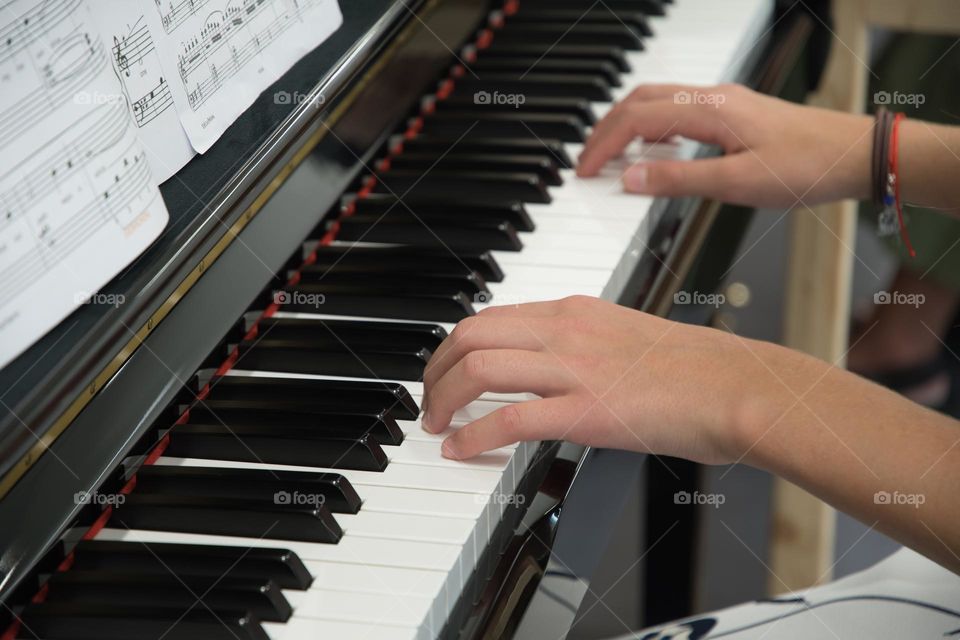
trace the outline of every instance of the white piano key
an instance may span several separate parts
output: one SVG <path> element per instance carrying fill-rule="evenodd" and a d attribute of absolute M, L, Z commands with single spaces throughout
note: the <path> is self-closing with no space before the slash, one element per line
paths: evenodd
<path fill-rule="evenodd" d="M 363 622 L 379 626 L 392 626 L 413 627 L 419 624 L 427 616 L 432 599 L 422 597 L 396 594 L 374 594 L 312 589 L 308 591 L 299 591 L 284 590 L 284 595 L 294 609 L 293 614 L 294 618 L 316 619 L 353 622 Z"/>
<path fill-rule="evenodd" d="M 362 509 L 366 512 L 391 512 L 467 519 L 473 521 L 482 513 L 482 494 L 456 492 L 439 490 L 413 489 L 364 485 L 359 491 L 363 500 Z"/>
<path fill-rule="evenodd" d="M 98 534 L 97 539 L 126 541 L 146 543 L 182 543 L 264 548 L 284 548 L 295 552 L 301 559 L 349 563 L 375 566 L 379 565 L 406 568 L 436 570 L 446 572 L 457 562 L 462 545 L 404 540 L 387 540 L 380 538 L 344 535 L 337 544 L 329 544 L 295 541 L 145 530 L 140 529 L 134 530 L 105 528 Z"/>
<path fill-rule="evenodd" d="M 168 464 L 180 466 L 201 466 L 210 467 L 264 469 L 337 473 L 345 477 L 356 487 L 371 485 L 378 486 L 433 490 L 443 490 L 467 493 L 490 494 L 496 487 L 498 474 L 474 469 L 406 464 L 389 465 L 384 472 L 376 472 L 336 469 L 332 468 L 280 465 L 204 459 L 161 457 L 156 464 Z"/>
<path fill-rule="evenodd" d="M 331 620 L 302 619 L 294 617 L 285 623 L 270 622 L 261 624 L 271 640 L 316 640 L 330 638 L 341 640 L 415 640 L 417 636 L 417 628 L 380 625 L 358 622 L 346 622 Z"/>
<path fill-rule="evenodd" d="M 410 595 L 428 598 L 433 597 L 443 583 L 445 576 L 443 572 L 435 570 L 403 568 L 374 565 L 353 564 L 344 562 L 327 562 L 311 560 L 303 560 L 304 564 L 314 578 L 311 589 L 334 589 L 353 592 Z"/>
<path fill-rule="evenodd" d="M 345 535 L 389 539 L 445 543 L 461 546 L 465 543 L 474 525 L 474 521 L 466 519 L 419 515 L 406 513 L 369 511 L 362 508 L 358 514 L 335 513 L 334 517 L 341 526 Z M 469 501 L 472 496 L 460 494 L 465 501 Z"/>

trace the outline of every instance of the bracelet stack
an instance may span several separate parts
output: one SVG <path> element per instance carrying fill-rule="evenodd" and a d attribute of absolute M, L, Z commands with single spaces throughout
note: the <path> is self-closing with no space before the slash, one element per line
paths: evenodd
<path fill-rule="evenodd" d="M 882 235 L 891 235 L 899 233 L 912 258 L 916 255 L 910 242 L 903 215 L 898 169 L 899 151 L 899 124 L 906 116 L 902 113 L 893 113 L 881 106 L 877 111 L 874 133 L 871 174 L 872 178 L 872 200 L 878 208 L 878 232 Z"/>

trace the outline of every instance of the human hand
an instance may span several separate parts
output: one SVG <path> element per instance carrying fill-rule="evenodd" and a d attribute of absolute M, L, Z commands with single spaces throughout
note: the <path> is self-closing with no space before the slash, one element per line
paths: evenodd
<path fill-rule="evenodd" d="M 706 463 L 724 463 L 736 459 L 741 453 L 739 424 L 749 410 L 750 388 L 771 378 L 754 351 L 764 348 L 761 343 L 751 343 L 721 331 L 672 322 L 593 298 L 578 296 L 556 301 L 489 308 L 461 322 L 436 351 L 425 369 L 424 428 L 435 433 L 447 428 L 454 413 L 486 392 L 512 393 L 531 392 L 541 399 L 509 404 L 457 430 L 444 442 L 443 455 L 460 460 L 519 441 L 561 439 L 591 446 L 626 449 L 687 458 Z"/>
<path fill-rule="evenodd" d="M 608 160 L 620 155 L 630 142 L 639 137 L 650 143 L 677 135 L 721 147 L 725 156 L 687 161 L 653 161 L 634 164 L 622 178 L 627 191 L 655 196 L 703 196 L 735 204 L 766 207 L 791 207 L 801 202 L 810 205 L 843 198 L 869 198 L 873 118 L 804 106 L 759 94 L 739 85 L 696 87 L 674 85 L 642 85 L 620 102 L 595 126 L 579 160 L 578 176 L 594 176 Z M 679 105 L 675 96 L 684 93 L 692 98 Z"/>

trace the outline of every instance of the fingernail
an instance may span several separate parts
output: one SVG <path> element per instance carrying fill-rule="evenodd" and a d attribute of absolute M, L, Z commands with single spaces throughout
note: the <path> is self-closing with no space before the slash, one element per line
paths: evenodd
<path fill-rule="evenodd" d="M 624 176 L 623 182 L 628 191 L 637 192 L 641 192 L 645 190 L 647 185 L 648 169 L 645 165 L 640 165 L 629 169 Z"/>
<path fill-rule="evenodd" d="M 433 431 L 432 426 L 432 419 L 429 413 L 425 410 L 424 410 L 421 421 L 422 427 L 426 430 L 431 432 Z"/>
<path fill-rule="evenodd" d="M 453 436 L 447 438 L 442 442 L 441 449 L 442 456 L 446 458 L 455 460 L 460 458 L 455 445 L 453 442 Z"/>

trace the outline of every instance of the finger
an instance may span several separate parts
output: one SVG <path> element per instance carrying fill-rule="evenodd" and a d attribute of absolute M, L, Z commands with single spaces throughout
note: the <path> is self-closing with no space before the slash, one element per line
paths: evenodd
<path fill-rule="evenodd" d="M 506 393 L 530 392 L 542 396 L 557 395 L 570 385 L 570 374 L 555 357 L 533 351 L 513 350 L 472 351 L 461 359 L 425 393 L 424 401 L 427 406 L 422 422 L 426 430 L 435 433 L 443 430 L 449 425 L 454 413 L 487 392 Z"/>
<path fill-rule="evenodd" d="M 716 108 L 703 104 L 690 104 L 678 105 L 666 99 L 648 102 L 633 102 L 620 105 L 606 116 L 596 127 L 588 140 L 580 157 L 577 172 L 581 177 L 595 175 L 606 162 L 622 153 L 625 147 L 636 138 L 642 138 L 647 141 L 665 140 L 674 135 L 679 135 L 708 144 L 718 144 L 722 142 L 725 131 Z"/>
<path fill-rule="evenodd" d="M 629 192 L 654 196 L 697 196 L 728 201 L 747 194 L 737 194 L 737 185 L 740 177 L 750 170 L 746 165 L 744 154 L 734 154 L 722 157 L 683 161 L 659 161 L 640 163 L 631 166 L 624 174 L 623 181 L 625 190 Z"/>
<path fill-rule="evenodd" d="M 465 319 L 459 322 L 451 333 L 433 353 L 426 367 L 423 380 L 427 390 L 453 366 L 471 351 L 498 349 L 509 349 L 539 351 L 543 348 L 543 340 L 537 336 L 536 331 L 530 324 L 537 322 L 535 318 L 478 316 Z"/>
<path fill-rule="evenodd" d="M 455 459 L 467 459 L 488 451 L 519 442 L 562 438 L 572 421 L 576 419 L 575 412 L 569 400 L 565 398 L 551 398 L 507 405 L 461 428 L 444 440 L 441 450 L 444 457 Z"/>

